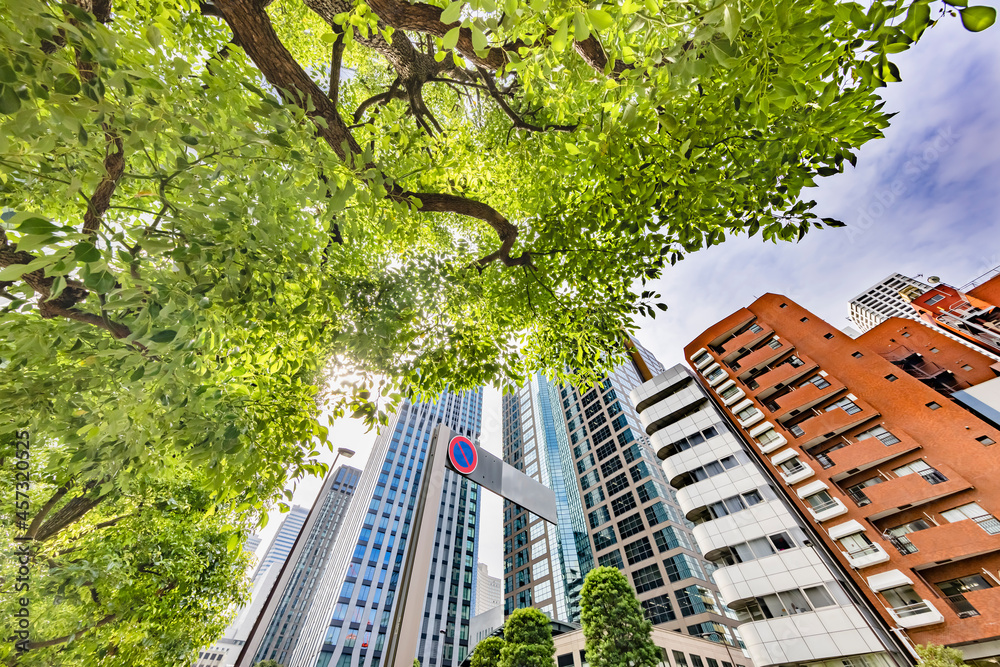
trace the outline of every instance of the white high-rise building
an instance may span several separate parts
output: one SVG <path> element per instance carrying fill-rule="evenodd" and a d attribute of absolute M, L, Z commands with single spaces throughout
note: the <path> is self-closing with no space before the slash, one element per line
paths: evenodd
<path fill-rule="evenodd" d="M 920 294 L 930 289 L 930 285 L 913 278 L 897 273 L 893 273 L 850 300 L 850 318 L 860 329 L 863 334 L 891 317 L 901 317 L 918 320 L 916 312 L 909 302 L 900 295 L 901 290 L 908 287 L 918 289 Z"/>
<path fill-rule="evenodd" d="M 263 577 L 270 565 L 274 564 L 280 566 L 288 556 L 309 513 L 309 508 L 298 505 L 294 505 L 285 517 L 273 538 L 251 579 L 252 584 L 256 584 L 259 579 Z"/>
<path fill-rule="evenodd" d="M 477 567 L 478 571 L 477 581 L 476 614 L 482 614 L 491 609 L 502 604 L 502 583 L 500 577 L 493 577 L 488 574 L 488 566 L 483 563 L 478 563 Z"/>
<path fill-rule="evenodd" d="M 776 483 L 756 459 L 761 453 L 784 466 L 786 483 L 809 476 L 811 470 L 797 461 L 768 421 L 762 422 L 750 431 L 760 452 L 752 450 L 728 423 L 685 366 L 677 365 L 630 392 L 642 425 L 658 455 L 686 519 L 695 524 L 692 533 L 700 550 L 715 567 L 714 582 L 740 621 L 739 631 L 755 667 L 798 665 L 813 667 L 852 665 L 858 667 L 888 667 L 901 663 L 894 655 L 895 645 L 864 605 L 858 604 L 849 582 L 825 551 L 817 547 L 808 527 L 774 489 Z M 739 404 L 745 394 L 732 380 L 713 388 L 726 405 Z M 702 351 L 695 354 L 692 363 L 704 369 Z"/>

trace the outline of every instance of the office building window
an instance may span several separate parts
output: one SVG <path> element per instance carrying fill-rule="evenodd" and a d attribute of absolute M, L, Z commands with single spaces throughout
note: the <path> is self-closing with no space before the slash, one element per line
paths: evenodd
<path fill-rule="evenodd" d="M 642 593 L 659 587 L 664 584 L 658 565 L 654 564 L 635 570 L 632 574 L 633 580 L 637 593 Z"/>
<path fill-rule="evenodd" d="M 624 549 L 626 558 L 630 564 L 634 564 L 652 557 L 654 553 L 650 544 L 648 538 L 644 537 L 636 541 L 625 545 Z"/>

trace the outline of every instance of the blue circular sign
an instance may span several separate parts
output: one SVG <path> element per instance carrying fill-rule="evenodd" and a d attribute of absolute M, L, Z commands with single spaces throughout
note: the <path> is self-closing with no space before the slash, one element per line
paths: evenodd
<path fill-rule="evenodd" d="M 478 453 L 476 447 L 469 438 L 460 435 L 452 438 L 449 444 L 448 451 L 449 459 L 451 463 L 457 471 L 463 474 L 469 474 L 474 471 L 478 463 Z"/>

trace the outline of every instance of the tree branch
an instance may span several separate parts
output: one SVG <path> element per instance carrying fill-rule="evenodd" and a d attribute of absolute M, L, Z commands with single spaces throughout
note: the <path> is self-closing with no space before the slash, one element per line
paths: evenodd
<path fill-rule="evenodd" d="M 310 78 L 281 42 L 266 13 L 252 0 L 223 0 L 221 10 L 236 39 L 273 87 L 279 90 L 285 101 L 305 109 L 316 125 L 317 131 L 343 160 L 361 155 L 360 147 L 329 98 Z M 500 213 L 487 204 L 455 195 L 439 193 L 421 193 L 404 190 L 374 165 L 352 164 L 357 169 L 374 170 L 386 183 L 388 199 L 414 206 L 414 198 L 420 201 L 419 210 L 423 212 L 453 213 L 483 220 L 495 230 L 501 241 L 501 248 L 478 261 L 481 267 L 499 259 L 506 266 L 530 264 L 530 256 L 527 252 L 516 258 L 509 257 L 518 233 L 517 228 Z"/>
<path fill-rule="evenodd" d="M 331 50 L 331 69 L 328 92 L 328 95 L 335 109 L 339 104 L 339 92 L 343 53 L 346 43 L 341 32 L 335 31 L 336 37 Z"/>
<path fill-rule="evenodd" d="M 109 149 L 103 162 L 105 173 L 90 199 L 84 217 L 83 231 L 93 236 L 99 229 L 104 215 L 110 205 L 111 199 L 119 180 L 123 174 L 125 165 L 123 140 L 111 129 L 109 125 L 105 123 L 105 135 L 109 145 Z M 113 145 L 114 151 L 109 150 Z"/>
<path fill-rule="evenodd" d="M 30 650 L 48 647 L 68 642 L 72 640 L 81 634 L 94 630 L 114 621 L 117 617 L 117 614 L 108 614 L 92 626 L 81 630 L 78 630 L 68 635 L 43 641 L 28 642 L 27 647 Z"/>
<path fill-rule="evenodd" d="M 373 105 L 377 103 L 386 104 L 393 99 L 406 99 L 406 93 L 398 88 L 401 80 L 398 76 L 391 85 L 388 91 L 374 95 L 363 101 L 354 113 L 353 120 L 355 124 L 360 123 L 366 110 Z"/>
<path fill-rule="evenodd" d="M 497 89 L 491 75 L 487 71 L 480 67 L 478 70 L 488 92 L 504 112 L 513 122 L 515 128 L 538 132 L 543 132 L 548 130 L 552 130 L 566 132 L 573 132 L 577 128 L 577 124 L 569 125 L 550 125 L 540 126 L 529 123 L 523 120 L 509 105 Z"/>
<path fill-rule="evenodd" d="M 66 483 L 55 492 L 36 514 L 26 532 L 26 536 L 34 539 L 40 526 L 53 507 L 63 498 L 70 488 L 70 483 Z"/>

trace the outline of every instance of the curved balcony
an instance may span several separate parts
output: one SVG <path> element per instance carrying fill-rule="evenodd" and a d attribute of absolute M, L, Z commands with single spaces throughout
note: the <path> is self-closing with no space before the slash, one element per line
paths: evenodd
<path fill-rule="evenodd" d="M 748 330 L 732 339 L 724 345 L 720 354 L 722 360 L 727 362 L 738 354 L 742 353 L 753 346 L 760 341 L 774 334 L 773 329 L 766 325 L 761 324 L 762 330 L 756 333 L 748 329 Z"/>
<path fill-rule="evenodd" d="M 810 466 L 800 463 L 794 468 L 787 471 L 782 471 L 779 473 L 787 485 L 792 486 L 815 475 L 815 471 Z"/>
<path fill-rule="evenodd" d="M 722 550 L 743 542 L 772 534 L 784 526 L 795 525 L 796 519 L 781 501 L 766 501 L 757 504 L 742 512 L 707 521 L 695 526 L 692 531 L 700 550 L 710 558 L 717 558 Z"/>
<path fill-rule="evenodd" d="M 924 599 L 918 602 L 900 607 L 888 609 L 889 613 L 899 626 L 906 629 L 928 626 L 944 622 L 944 617 L 929 600 Z"/>
<path fill-rule="evenodd" d="M 848 509 L 844 503 L 836 498 L 834 498 L 822 505 L 815 507 L 807 506 L 808 511 L 817 522 L 823 522 L 847 513 Z"/>
<path fill-rule="evenodd" d="M 767 479 L 753 466 L 739 466 L 720 474 L 695 482 L 677 490 L 677 502 L 688 520 L 694 520 L 708 512 L 708 506 L 731 496 L 753 490 L 767 483 Z M 738 515 L 749 510 L 745 509 L 734 514 Z M 719 519 L 708 519 L 712 521 Z"/>
<path fill-rule="evenodd" d="M 730 397 L 722 399 L 725 406 L 730 406 L 747 397 L 745 391 L 741 388 L 737 387 L 737 392 Z M 714 391 L 721 396 L 722 393 L 731 387 L 737 386 L 735 380 L 731 379 L 713 388 Z"/>
<path fill-rule="evenodd" d="M 688 358 L 690 360 L 696 369 L 700 369 L 709 364 L 713 359 L 710 352 L 705 348 L 700 348 Z M 702 359 L 697 363 L 694 362 L 700 356 L 707 353 L 709 355 L 707 359 Z"/>
<path fill-rule="evenodd" d="M 749 435 L 755 439 L 755 443 L 760 450 L 766 454 L 775 451 L 787 443 L 787 439 L 779 432 L 775 430 L 776 438 L 766 443 L 762 443 L 756 438 L 775 426 L 769 422 L 764 422 L 749 430 Z"/>
<path fill-rule="evenodd" d="M 741 419 L 737 418 L 738 423 L 745 429 L 749 428 L 764 419 L 764 414 L 760 409 L 755 407 L 755 412 L 745 419 Z"/>
<path fill-rule="evenodd" d="M 826 567 L 815 550 L 809 547 L 799 547 L 782 551 L 768 556 L 721 567 L 716 570 L 713 576 L 722 596 L 730 608 L 736 609 L 744 606 L 756 597 L 761 597 L 782 590 L 811 587 L 825 580 L 818 573 L 826 571 Z"/>
<path fill-rule="evenodd" d="M 971 484 L 949 466 L 941 464 L 936 466 L 935 470 L 925 473 L 913 473 L 894 478 L 865 488 L 865 494 L 872 502 L 863 509 L 869 520 L 876 520 L 973 488 Z"/>
<path fill-rule="evenodd" d="M 715 387 L 729 378 L 729 377 L 725 370 L 717 363 L 713 363 L 701 371 L 702 375 L 711 387 Z"/>
<path fill-rule="evenodd" d="M 842 656 L 885 651 L 881 643 L 857 608 L 838 606 L 819 610 L 809 613 L 745 623 L 738 627 L 754 665 L 807 663 L 833 660 L 842 661 Z"/>
<path fill-rule="evenodd" d="M 814 383 L 808 383 L 774 400 L 777 409 L 772 411 L 779 423 L 783 422 L 802 413 L 846 388 L 843 384 L 833 378 L 827 377 L 826 379 L 831 385 L 820 390 Z"/>
<path fill-rule="evenodd" d="M 861 569 L 889 561 L 891 556 L 878 544 L 874 543 L 864 548 L 854 551 L 846 552 L 842 552 L 851 566 L 856 569 Z"/>
<path fill-rule="evenodd" d="M 666 475 L 672 486 L 674 479 L 682 476 L 694 469 L 727 456 L 743 450 L 739 441 L 731 437 L 715 438 L 707 442 L 677 453 L 663 460 L 661 464 Z"/>

